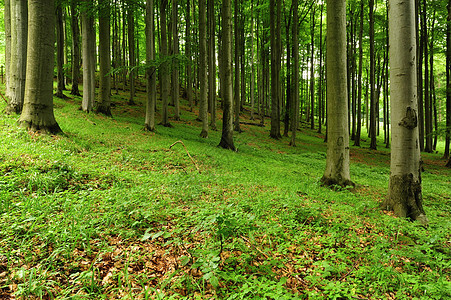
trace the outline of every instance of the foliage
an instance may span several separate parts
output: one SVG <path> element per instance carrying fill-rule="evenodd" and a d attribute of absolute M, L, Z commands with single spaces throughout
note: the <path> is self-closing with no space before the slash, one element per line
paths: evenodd
<path fill-rule="evenodd" d="M 29 133 L 17 127 L 15 116 L 1 115 L 0 177 L 0 297 L 76 299 L 307 299 L 342 299 L 346 298 L 375 299 L 445 299 L 450 297 L 450 172 L 436 154 L 424 154 L 423 193 L 430 226 L 425 228 L 383 212 L 378 207 L 385 194 L 389 172 L 389 150 L 372 151 L 362 148 L 351 148 L 353 180 L 359 185 L 356 190 L 332 191 L 319 185 L 325 162 L 324 136 L 304 128 L 295 148 L 288 147 L 288 137 L 276 142 L 268 138 L 268 128 L 243 125 L 245 132 L 237 136 L 238 154 L 216 148 L 221 132 L 212 132 L 207 140 L 199 137 L 199 125 L 185 103 L 182 121 L 174 122 L 175 128 L 157 127 L 157 133 L 142 132 L 144 95 L 138 93 L 137 106 L 126 106 L 127 94 L 121 93 L 112 97 L 115 120 L 78 111 L 81 99 L 77 97 L 65 101 L 55 98 L 55 114 L 66 135 L 50 136 Z M 181 137 L 201 170 L 200 174 L 182 148 L 169 150 L 169 146 Z"/>

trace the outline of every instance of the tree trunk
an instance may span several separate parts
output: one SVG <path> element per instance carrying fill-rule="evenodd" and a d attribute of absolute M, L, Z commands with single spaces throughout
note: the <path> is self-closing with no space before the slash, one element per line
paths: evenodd
<path fill-rule="evenodd" d="M 128 103 L 130 106 L 135 104 L 134 100 L 135 94 L 135 69 L 136 65 L 135 52 L 135 31 L 134 12 L 133 7 L 130 7 L 127 12 L 128 39 L 129 59 L 129 75 L 130 91 L 130 95 Z"/>
<path fill-rule="evenodd" d="M 161 89 L 162 105 L 162 119 L 161 124 L 166 127 L 170 127 L 173 126 L 169 123 L 168 110 L 169 95 L 170 77 L 169 62 L 167 61 L 168 57 L 168 41 L 167 34 L 166 15 L 166 11 L 168 0 L 160 0 L 160 8 L 161 46 L 161 53 L 160 58 L 162 61 L 160 68 L 161 76 L 161 81 L 160 85 Z"/>
<path fill-rule="evenodd" d="M 79 86 L 80 68 L 80 45 L 79 47 L 80 40 L 79 17 L 79 13 L 78 13 L 76 4 L 72 3 L 70 7 L 71 11 L 71 21 L 72 39 L 73 51 L 72 49 L 73 54 L 72 63 L 72 84 L 71 95 L 80 96 Z"/>
<path fill-rule="evenodd" d="M 423 42 L 422 46 L 424 50 L 424 104 L 425 108 L 424 110 L 425 132 L 425 136 L 426 142 L 425 146 L 424 151 L 430 153 L 432 152 L 432 114 L 430 97 L 429 66 L 428 57 L 429 59 L 428 42 L 428 35 L 426 13 L 427 15 L 427 1 L 423 0 L 423 10 L 421 15 L 422 21 Z"/>
<path fill-rule="evenodd" d="M 371 142 L 370 143 L 370 149 L 375 150 L 377 149 L 377 132 L 378 120 L 376 120 L 377 111 L 376 110 L 376 94 L 375 87 L 376 89 L 375 82 L 375 52 L 374 29 L 374 0 L 370 0 L 369 5 L 369 11 L 370 33 L 370 119 L 369 134 Z"/>
<path fill-rule="evenodd" d="M 360 146 L 361 131 L 362 123 L 361 125 L 362 117 L 362 113 L 361 115 L 362 107 L 361 109 L 362 103 L 362 86 L 363 64 L 363 42 L 364 8 L 364 4 L 365 3 L 361 2 L 360 13 L 360 17 L 359 40 L 359 65 L 357 85 L 358 92 L 357 101 L 357 117 L 356 134 L 354 140 L 354 146 Z"/>
<path fill-rule="evenodd" d="M 444 159 L 449 159 L 447 166 L 451 167 L 450 151 L 451 131 L 451 0 L 448 0 L 447 10 L 448 9 L 446 33 L 446 48 L 447 46 L 446 53 L 446 137 L 445 144 Z"/>
<path fill-rule="evenodd" d="M 394 211 L 397 216 L 410 218 L 424 224 L 428 222 L 422 206 L 422 199 L 420 165 L 420 150 L 418 146 L 418 126 L 416 92 L 416 52 L 411 49 L 416 49 L 415 28 L 415 11 L 414 2 L 401 0 L 390 0 L 389 22 L 390 46 L 390 71 L 392 123 L 392 144 L 390 174 L 388 196 L 383 206 Z"/>
<path fill-rule="evenodd" d="M 53 108 L 53 78 L 54 56 L 54 49 L 55 35 L 54 30 L 48 30 L 55 27 L 55 11 L 54 0 L 43 1 L 39 0 L 28 0 L 28 21 L 29 19 L 28 34 L 27 68 L 25 93 L 23 110 L 19 120 L 21 126 L 34 131 L 40 131 L 52 134 L 62 132 L 54 117 Z"/>
<path fill-rule="evenodd" d="M 110 9 L 109 0 L 100 0 L 99 3 L 100 8 L 99 13 L 99 45 L 100 67 L 100 73 L 99 75 L 100 79 L 99 98 L 95 112 L 103 114 L 107 116 L 112 116 L 111 111 L 111 101 L 110 97 L 111 93 L 111 78 L 109 73 L 111 68 L 110 47 Z"/>
<path fill-rule="evenodd" d="M 314 105 L 315 87 L 314 66 L 315 68 L 314 59 L 314 44 L 315 22 L 315 14 L 316 10 L 314 6 L 311 11 L 311 56 L 310 63 L 311 61 L 310 72 L 310 108 L 311 112 L 310 125 L 310 129 L 314 129 L 315 120 L 314 119 L 314 110 L 315 106 Z"/>
<path fill-rule="evenodd" d="M 222 84 L 224 109 L 223 112 L 223 127 L 221 140 L 219 144 L 220 147 L 236 151 L 233 140 L 233 98 L 232 75 L 232 50 L 231 7 L 231 0 L 223 0 L 222 3 L 222 43 L 223 48 L 222 53 L 222 59 L 223 61 L 221 65 L 224 68 L 223 73 L 224 83 Z"/>
<path fill-rule="evenodd" d="M 200 136 L 203 138 L 208 138 L 208 86 L 207 69 L 208 65 L 207 48 L 207 39 L 206 4 L 206 0 L 199 0 L 199 49 L 200 55 L 199 59 L 200 63 L 199 65 L 200 87 L 200 118 L 202 121 L 202 130 Z"/>
<path fill-rule="evenodd" d="M 291 123 L 292 130 L 292 134 L 291 138 L 290 145 L 294 147 L 296 146 L 296 136 L 298 124 L 299 114 L 299 73 L 300 75 L 299 66 L 299 51 L 298 28 L 299 24 L 298 7 L 298 0 L 293 0 L 293 14 L 292 35 L 293 53 L 294 59 L 293 74 L 294 78 L 292 98 L 292 125 Z"/>
<path fill-rule="evenodd" d="M 180 75 L 178 58 L 179 52 L 179 48 L 178 25 L 178 0 L 172 0 L 172 46 L 174 58 L 173 60 L 172 79 L 171 81 L 172 87 L 171 95 L 172 99 L 172 103 L 174 104 L 174 120 L 180 120 L 180 109 L 179 92 L 180 82 L 179 77 Z"/>
<path fill-rule="evenodd" d="M 92 111 L 94 105 L 95 97 L 95 58 L 93 49 L 95 45 L 95 35 L 94 18 L 90 14 L 90 12 L 84 11 L 82 13 L 82 31 L 83 65 L 83 95 L 82 110 L 86 112 Z"/>
<path fill-rule="evenodd" d="M 191 16 L 190 18 L 191 13 L 190 4 L 191 0 L 187 0 L 186 15 L 186 35 L 185 56 L 187 57 L 186 76 L 186 94 L 189 105 L 191 112 L 193 109 L 193 101 L 192 88 L 193 84 L 192 79 L 192 70 L 191 63 L 192 65 L 191 48 Z"/>
<path fill-rule="evenodd" d="M 240 15 L 239 10 L 239 6 L 240 0 L 234 0 L 234 26 L 235 48 L 235 74 L 234 97 L 234 107 L 235 107 L 234 111 L 235 115 L 234 124 L 234 130 L 241 133 L 240 122 L 239 123 L 240 116 L 241 103 L 240 98 L 240 66 L 239 62 L 240 58 L 240 49 L 239 51 L 240 45 L 239 15 Z"/>
<path fill-rule="evenodd" d="M 424 110 L 423 87 L 423 56 L 424 58 L 423 52 L 424 48 L 422 47 L 424 38 L 423 34 L 420 30 L 422 18 L 419 16 L 420 12 L 420 0 L 415 0 L 415 15 L 418 16 L 417 20 L 415 24 L 416 28 L 416 37 L 419 42 L 416 46 L 417 48 L 417 54 L 418 58 L 417 63 L 417 91 L 418 111 L 419 133 L 419 141 L 420 151 L 424 151 L 424 146 L 425 148 L 424 141 L 425 143 L 424 134 Z"/>
<path fill-rule="evenodd" d="M 145 129 L 149 131 L 155 131 L 155 117 L 156 91 L 156 68 L 153 64 L 151 68 L 150 66 L 146 71 L 146 80 L 147 78 L 146 93 L 147 98 L 146 106 Z M 155 31 L 154 8 L 154 0 L 147 0 L 146 3 L 146 60 L 148 65 L 151 65 L 155 59 Z"/>
<path fill-rule="evenodd" d="M 251 0 L 251 21 L 250 36 L 251 42 L 250 40 L 251 53 L 250 62 L 251 66 L 251 70 L 250 91 L 250 108 L 251 110 L 250 115 L 250 119 L 254 121 L 255 101 L 255 67 L 254 62 L 255 58 L 254 45 L 254 5 L 253 0 Z"/>
<path fill-rule="evenodd" d="M 5 69 L 6 79 L 5 83 L 6 87 L 6 91 L 5 93 L 7 98 L 11 97 L 10 85 L 11 83 L 11 74 L 12 70 L 11 65 L 11 28 L 11 0 L 5 0 L 4 5 L 4 13 L 5 35 Z"/>
<path fill-rule="evenodd" d="M 346 81 L 347 83 L 346 52 L 346 0 L 327 0 L 327 42 L 328 50 L 326 55 L 327 97 L 327 150 L 326 169 L 324 175 L 321 180 L 324 185 L 331 186 L 337 185 L 342 187 L 355 185 L 350 178 L 350 174 L 349 165 L 350 161 L 349 154 L 349 139 L 348 120 L 347 115 L 348 111 L 347 92 Z"/>
<path fill-rule="evenodd" d="M 318 98 L 318 133 L 322 133 L 322 124 L 323 120 L 322 116 L 323 106 L 323 84 L 322 86 L 323 78 L 323 60 L 322 62 L 323 54 L 323 28 L 322 30 L 323 22 L 323 14 L 324 4 L 321 4 L 320 17 L 320 35 L 319 56 L 320 60 L 319 63 L 319 67 Z"/>
<path fill-rule="evenodd" d="M 56 23 L 57 55 L 57 87 L 56 96 L 59 98 L 66 98 L 62 91 L 66 90 L 65 84 L 64 67 L 64 31 L 63 18 L 63 14 L 62 3 L 58 3 L 56 10 Z"/>
<path fill-rule="evenodd" d="M 216 67 L 215 34 L 215 21 L 214 0 L 208 0 L 208 8 L 207 6 L 208 14 L 208 99 L 210 110 L 211 119 L 210 126 L 212 130 L 217 130 L 216 127 Z"/>
<path fill-rule="evenodd" d="M 275 0 L 270 0 L 270 25 L 271 47 L 271 128 L 270 137 L 276 139 L 281 139 L 280 128 L 280 69 L 280 55 L 278 39 L 281 38 L 276 36 L 280 33 L 280 22 L 278 25 L 279 18 L 278 18 L 280 6 L 280 1 L 277 1 L 277 13 L 276 10 L 276 5 Z"/>
<path fill-rule="evenodd" d="M 28 30 L 27 26 L 28 22 L 27 17 L 27 0 L 12 0 L 10 4 L 11 8 L 11 57 L 10 66 L 11 70 L 10 85 L 10 101 L 6 108 L 6 114 L 15 113 L 19 114 L 22 110 L 24 102 L 25 82 L 26 77 L 27 49 L 27 40 Z"/>

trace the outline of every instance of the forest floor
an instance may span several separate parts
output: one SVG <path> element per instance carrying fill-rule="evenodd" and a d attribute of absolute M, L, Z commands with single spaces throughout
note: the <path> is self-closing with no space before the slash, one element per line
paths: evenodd
<path fill-rule="evenodd" d="M 221 131 L 210 131 L 208 140 L 200 138 L 201 124 L 182 100 L 182 121 L 171 121 L 174 128 L 157 127 L 157 133 L 144 132 L 144 93 L 138 93 L 136 106 L 127 105 L 128 94 L 113 94 L 113 118 L 80 112 L 81 97 L 65 100 L 55 99 L 55 116 L 64 134 L 53 136 L 31 133 L 17 127 L 18 116 L 0 116 L 0 299 L 450 299 L 451 292 L 451 170 L 446 168 L 440 154 L 424 154 L 423 193 L 425 209 L 431 224 L 426 227 L 394 216 L 379 207 L 387 193 L 389 173 L 389 151 L 379 142 L 380 150 L 370 151 L 365 140 L 361 148 L 351 146 L 351 175 L 357 189 L 335 191 L 321 186 L 319 182 L 325 168 L 326 148 L 323 135 L 303 127 L 298 134 L 297 148 L 290 147 L 288 136 L 276 141 L 269 138 L 269 120 L 266 127 L 242 125 L 243 133 L 235 133 L 236 153 L 218 148 Z M 243 120 L 250 122 L 247 110 Z"/>

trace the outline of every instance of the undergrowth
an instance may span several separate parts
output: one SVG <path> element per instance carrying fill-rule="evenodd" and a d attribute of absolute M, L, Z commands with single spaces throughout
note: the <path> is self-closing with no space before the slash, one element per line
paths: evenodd
<path fill-rule="evenodd" d="M 50 136 L 30 133 L 16 126 L 17 116 L 0 115 L 0 223 L 0 299 L 332 299 L 446 299 L 451 297 L 450 270 L 451 247 L 450 240 L 451 185 L 450 170 L 443 167 L 438 154 L 424 154 L 423 192 L 424 202 L 430 225 L 423 227 L 381 210 L 379 206 L 386 194 L 389 174 L 389 150 L 370 151 L 366 148 L 351 148 L 352 178 L 359 186 L 354 190 L 333 191 L 320 186 L 319 181 L 325 166 L 324 136 L 303 127 L 296 148 L 289 147 L 289 137 L 276 142 L 270 139 L 268 127 L 241 125 L 245 132 L 234 135 L 238 153 L 217 148 L 221 131 L 211 131 L 208 139 L 199 138 L 200 126 L 195 115 L 185 110 L 180 122 L 172 121 L 176 128 L 157 127 L 157 134 L 143 131 L 143 99 L 137 99 L 138 106 L 126 107 L 126 96 L 114 96 L 113 119 L 77 111 L 81 99 L 56 100 L 55 114 L 64 135 Z M 169 146 L 181 139 L 194 159 L 194 164 L 181 145 Z"/>

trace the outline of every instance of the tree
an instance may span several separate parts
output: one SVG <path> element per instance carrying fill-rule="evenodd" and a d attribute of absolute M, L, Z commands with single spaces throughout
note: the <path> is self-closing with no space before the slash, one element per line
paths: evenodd
<path fill-rule="evenodd" d="M 96 63 L 95 56 L 95 45 L 96 33 L 94 25 L 94 19 L 93 15 L 92 4 L 88 1 L 84 1 L 85 5 L 84 9 L 82 13 L 82 44 L 83 66 L 83 93 L 82 110 L 86 112 L 91 112 L 94 106 L 95 94 L 95 67 Z"/>
<path fill-rule="evenodd" d="M 27 0 L 11 0 L 10 4 L 11 12 L 10 14 L 11 18 L 11 47 L 10 70 L 11 74 L 10 79 L 10 100 L 5 111 L 8 113 L 20 113 L 22 110 L 24 99 L 26 71 L 27 47 Z"/>
<path fill-rule="evenodd" d="M 207 8 L 208 20 L 208 94 L 211 119 L 210 126 L 212 130 L 217 130 L 216 127 L 216 62 L 215 39 L 215 21 L 214 0 L 208 0 Z"/>
<path fill-rule="evenodd" d="M 54 56 L 54 49 L 55 35 L 54 30 L 48 30 L 55 27 L 55 11 L 54 0 L 28 0 L 28 14 L 29 12 L 27 63 L 27 68 L 24 104 L 22 112 L 19 120 L 19 124 L 24 127 L 34 131 L 40 131 L 50 133 L 59 133 L 61 130 L 55 119 L 53 111 L 53 78 Z"/>
<path fill-rule="evenodd" d="M 357 107 L 356 113 L 357 111 L 357 121 L 356 134 L 354 140 L 354 146 L 360 146 L 362 114 L 361 115 L 362 95 L 362 85 L 363 63 L 363 32 L 364 8 L 364 4 L 365 3 L 361 2 L 360 11 L 360 17 L 359 40 L 359 57 L 358 78 L 357 82 L 358 86 Z"/>
<path fill-rule="evenodd" d="M 135 104 L 134 100 L 135 94 L 135 75 L 136 73 L 135 69 L 136 65 L 135 50 L 135 24 L 134 9 L 133 5 L 129 5 L 127 12 L 128 40 L 129 67 L 130 67 L 129 73 L 130 93 L 129 101 L 128 102 L 130 106 Z"/>
<path fill-rule="evenodd" d="M 223 48 L 222 52 L 222 62 L 221 64 L 223 76 L 222 77 L 224 81 L 221 85 L 223 98 L 223 126 L 221 140 L 219 144 L 220 147 L 236 151 L 233 140 L 233 104 L 232 71 L 232 41 L 231 37 L 232 33 L 231 26 L 231 0 L 223 0 L 222 5 L 222 42 L 221 44 Z"/>
<path fill-rule="evenodd" d="M 60 98 L 65 98 L 63 91 L 67 88 L 65 87 L 64 64 L 64 33 L 63 14 L 63 10 L 62 3 L 58 3 L 56 10 L 56 23 L 57 55 L 57 89 L 56 96 Z"/>
<path fill-rule="evenodd" d="M 146 92 L 147 99 L 146 106 L 145 129 L 149 131 L 155 131 L 155 115 L 156 93 L 156 67 L 153 65 L 155 60 L 155 35 L 154 4 L 154 0 L 146 0 L 146 59 L 148 67 L 146 71 L 146 77 L 147 81 L 146 88 Z"/>
<path fill-rule="evenodd" d="M 199 69 L 200 91 L 200 118 L 202 121 L 202 130 L 200 136 L 204 138 L 208 138 L 208 87 L 207 66 L 208 68 L 207 59 L 207 33 L 206 10 L 206 0 L 199 0 Z"/>
<path fill-rule="evenodd" d="M 451 130 L 451 79 L 450 81 L 451 73 L 451 0 L 448 0 L 448 4 L 447 8 L 448 10 L 447 21 L 446 38 L 447 42 L 446 59 L 446 86 L 447 90 L 446 95 L 446 135 L 445 150 L 444 157 L 449 159 L 446 166 L 451 168 L 450 148 Z"/>
<path fill-rule="evenodd" d="M 240 32 L 239 25 L 240 27 L 239 17 L 240 15 L 239 10 L 239 6 L 240 0 L 234 0 L 234 26 L 235 48 L 234 52 L 235 56 L 235 63 L 234 61 L 235 69 L 235 75 L 234 80 L 235 78 L 234 93 L 234 111 L 235 115 L 234 124 L 234 130 L 241 133 L 240 122 L 240 112 L 241 108 L 240 93 L 240 62 L 239 64 L 240 58 Z"/>
<path fill-rule="evenodd" d="M 415 9 L 413 1 L 395 0 L 390 0 L 389 22 L 390 64 L 391 103 L 392 119 L 392 145 L 388 196 L 383 206 L 394 211 L 397 216 L 410 218 L 424 224 L 428 222 L 422 204 L 419 139 L 418 124 L 416 79 L 416 53 L 415 24 Z"/>
<path fill-rule="evenodd" d="M 293 15 L 292 34 L 293 44 L 294 66 L 294 85 L 292 99 L 293 106 L 292 109 L 292 122 L 291 126 L 292 130 L 292 135 L 290 145 L 294 147 L 296 146 L 296 134 L 298 125 L 299 107 L 299 52 L 298 29 L 299 24 L 298 7 L 298 0 L 293 0 Z"/>
<path fill-rule="evenodd" d="M 369 1 L 370 37 L 370 126 L 369 133 L 371 141 L 370 144 L 370 149 L 375 150 L 377 149 L 377 144 L 376 140 L 378 121 L 376 118 L 377 113 L 376 108 L 376 104 L 375 79 L 375 57 L 374 24 L 374 0 Z"/>
<path fill-rule="evenodd" d="M 280 49 L 279 45 L 281 37 L 280 36 L 280 17 L 281 1 L 277 1 L 277 6 L 274 0 L 270 0 L 270 25 L 271 47 L 271 126 L 270 137 L 277 139 L 281 139 L 280 128 Z M 277 13 L 276 10 L 276 5 L 277 7 Z"/>
<path fill-rule="evenodd" d="M 160 41 L 161 45 L 160 54 L 160 58 L 162 61 L 160 69 L 161 75 L 160 73 L 161 82 L 160 82 L 162 102 L 162 119 L 161 124 L 166 127 L 169 127 L 173 126 L 169 123 L 168 110 L 169 93 L 170 77 L 169 71 L 168 50 L 167 26 L 166 21 L 166 11 L 168 0 L 160 0 L 160 24 L 161 36 Z"/>
<path fill-rule="evenodd" d="M 9 0 L 5 0 L 4 5 L 4 12 L 5 34 L 5 62 L 6 84 L 6 97 L 10 98 L 10 91 L 11 59 L 11 4 L 10 6 L 11 1 Z"/>
<path fill-rule="evenodd" d="M 192 68 L 191 63 L 192 65 L 191 48 L 191 13 L 190 4 L 191 0 L 187 0 L 186 11 L 186 36 L 185 55 L 188 61 L 187 63 L 186 70 L 186 94 L 189 105 L 191 112 L 193 109 L 193 101 L 192 88 L 193 84 L 192 79 Z"/>
<path fill-rule="evenodd" d="M 171 83 L 172 85 L 172 89 L 171 94 L 172 98 L 172 102 L 174 105 L 175 114 L 174 119 L 176 120 L 180 120 L 180 112 L 179 89 L 179 65 L 178 60 L 179 48 L 178 25 L 178 0 L 172 0 L 172 52 L 174 56 L 173 62 L 172 77 Z"/>
<path fill-rule="evenodd" d="M 80 62 L 80 52 L 79 41 L 80 37 L 79 20 L 79 14 L 77 8 L 76 2 L 73 0 L 70 6 L 71 16 L 72 43 L 72 51 L 73 55 L 72 60 L 72 84 L 71 95 L 80 96 L 79 88 Z"/>
<path fill-rule="evenodd" d="M 331 186 L 337 185 L 342 187 L 354 185 L 350 178 L 349 161 L 349 134 L 347 113 L 348 113 L 347 90 L 346 84 L 347 80 L 346 49 L 346 0 L 327 0 L 327 48 L 326 60 L 327 94 L 327 149 L 326 170 L 321 180 L 324 185 Z"/>
<path fill-rule="evenodd" d="M 95 112 L 103 114 L 107 116 L 112 116 L 111 111 L 111 82 L 110 71 L 111 67 L 110 40 L 110 5 L 109 0 L 99 0 L 99 45 L 100 75 L 99 73 L 100 81 L 99 98 Z"/>

